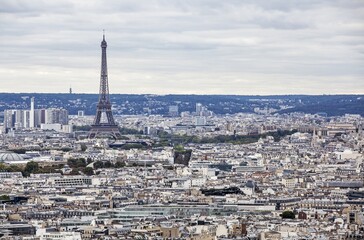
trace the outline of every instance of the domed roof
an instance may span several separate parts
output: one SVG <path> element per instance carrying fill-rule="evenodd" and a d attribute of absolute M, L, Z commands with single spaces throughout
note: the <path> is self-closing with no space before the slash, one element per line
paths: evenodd
<path fill-rule="evenodd" d="M 255 188 L 256 186 L 255 182 L 251 180 L 248 180 L 245 185 L 247 188 Z"/>
<path fill-rule="evenodd" d="M 22 161 L 24 160 L 23 157 L 16 153 L 12 152 L 0 152 L 0 162 L 7 162 Z"/>

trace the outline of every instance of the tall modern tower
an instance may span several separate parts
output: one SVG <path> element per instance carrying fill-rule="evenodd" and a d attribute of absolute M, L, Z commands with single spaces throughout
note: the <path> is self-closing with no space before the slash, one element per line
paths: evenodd
<path fill-rule="evenodd" d="M 116 139 L 122 137 L 119 131 L 118 126 L 115 122 L 112 113 L 110 100 L 109 95 L 108 75 L 107 68 L 107 60 L 106 53 L 107 43 L 105 40 L 105 33 L 103 39 L 101 43 L 102 52 L 101 63 L 101 74 L 100 79 L 99 100 L 97 106 L 95 118 L 93 124 L 89 133 L 89 138 L 92 138 L 104 136 L 110 136 Z"/>
<path fill-rule="evenodd" d="M 35 126 L 35 116 L 34 101 L 34 97 L 32 97 L 31 100 L 31 105 L 30 114 L 29 123 L 30 121 L 29 126 L 30 128 L 34 128 Z"/>

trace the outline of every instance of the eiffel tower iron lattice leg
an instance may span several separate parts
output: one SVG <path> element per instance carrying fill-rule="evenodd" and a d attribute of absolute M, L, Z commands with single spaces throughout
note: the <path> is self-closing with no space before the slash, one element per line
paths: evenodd
<path fill-rule="evenodd" d="M 89 138 L 94 138 L 104 136 L 110 136 L 116 139 L 120 138 L 121 136 L 118 126 L 115 122 L 113 117 L 109 95 L 108 75 L 107 66 L 107 60 L 106 53 L 107 43 L 105 40 L 105 35 L 103 35 L 103 39 L 101 43 L 102 52 L 101 67 L 100 85 L 99 96 L 99 100 L 97 106 L 95 118 L 93 123 L 89 132 Z M 102 116 L 103 112 L 106 116 L 106 122 L 102 122 Z"/>

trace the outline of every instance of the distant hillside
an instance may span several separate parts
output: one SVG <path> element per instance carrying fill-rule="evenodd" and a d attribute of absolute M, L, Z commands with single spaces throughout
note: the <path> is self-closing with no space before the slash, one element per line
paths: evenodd
<path fill-rule="evenodd" d="M 279 111 L 279 113 L 285 113 L 298 112 L 309 113 L 314 114 L 320 112 L 325 112 L 329 116 L 338 116 L 346 114 L 359 114 L 364 117 L 364 98 L 361 94 L 361 96 L 346 95 L 345 96 L 335 95 L 331 95 L 329 96 L 306 96 L 302 99 L 302 103 L 297 105 L 293 108 L 288 109 Z"/>
<path fill-rule="evenodd" d="M 209 110 L 217 114 L 232 114 L 240 112 L 246 112 L 251 113 L 257 110 L 271 109 L 279 113 L 288 113 L 295 112 L 312 113 L 325 112 L 329 116 L 333 116 L 342 115 L 347 113 L 364 115 L 364 95 L 324 95 L 320 96 L 300 95 L 259 96 L 219 95 L 157 95 L 111 94 L 110 96 L 114 113 L 119 115 L 128 114 L 143 114 L 147 113 L 156 114 L 167 114 L 169 105 L 178 105 L 180 112 L 185 111 L 194 112 L 196 103 L 202 103 Z M 26 109 L 30 108 L 30 97 L 35 97 L 36 108 L 61 107 L 69 110 L 70 114 L 77 114 L 77 111 L 84 110 L 87 115 L 94 115 L 98 98 L 98 94 L 54 94 L 32 93 L 0 93 L 0 111 L 7 109 Z"/>

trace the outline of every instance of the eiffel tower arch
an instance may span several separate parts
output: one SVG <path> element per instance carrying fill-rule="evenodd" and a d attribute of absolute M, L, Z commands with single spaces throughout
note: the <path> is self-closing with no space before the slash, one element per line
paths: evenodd
<path fill-rule="evenodd" d="M 105 40 L 105 34 L 103 34 L 103 39 L 101 43 L 102 52 L 101 61 L 101 72 L 100 81 L 99 98 L 97 106 L 95 118 L 93 123 L 89 132 L 89 138 L 106 137 L 111 137 L 118 140 L 121 136 L 118 126 L 115 122 L 112 112 L 109 94 L 108 74 L 107 67 L 107 60 L 106 53 L 107 43 Z M 104 113 L 105 117 L 101 117 Z"/>

